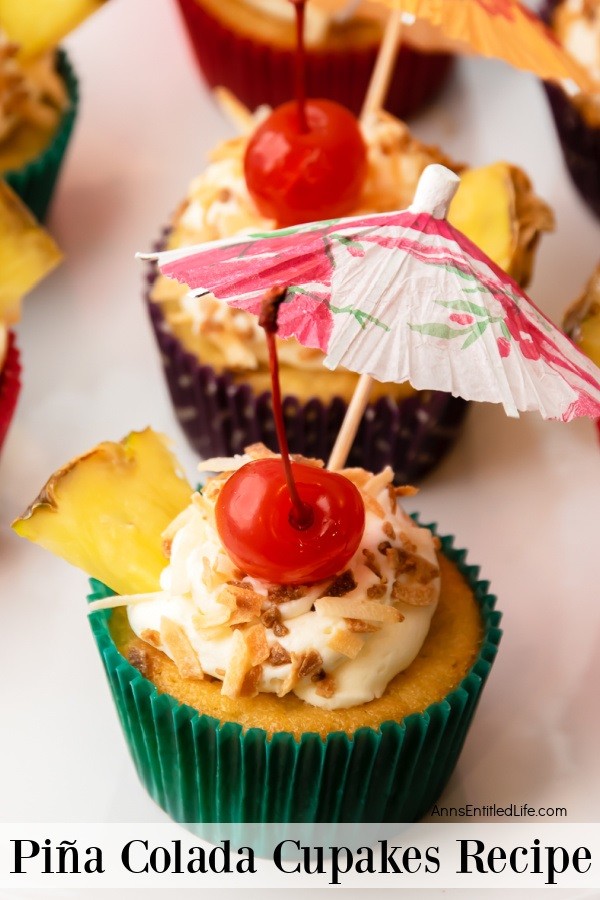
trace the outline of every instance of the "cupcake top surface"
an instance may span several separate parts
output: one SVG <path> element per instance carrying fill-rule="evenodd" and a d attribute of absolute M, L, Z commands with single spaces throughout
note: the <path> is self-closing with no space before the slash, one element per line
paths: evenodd
<path fill-rule="evenodd" d="M 187 198 L 176 213 L 168 240 L 168 248 L 179 247 L 277 227 L 276 221 L 261 216 L 248 191 L 244 177 L 243 162 L 248 136 L 244 135 L 221 144 L 212 152 L 210 165 L 191 183 Z M 192 353 L 198 340 L 202 341 L 202 358 L 207 364 L 237 371 L 253 371 L 267 363 L 263 336 L 253 317 L 211 296 L 189 297 L 185 286 L 159 275 L 152 289 L 152 299 L 161 304 L 168 323 Z M 415 139 L 405 123 L 382 111 L 361 125 L 367 149 L 368 168 L 360 200 L 352 216 L 405 208 L 410 205 L 420 175 L 430 163 L 440 163 L 460 173 L 465 167 L 450 160 L 438 148 L 426 145 Z M 501 242 L 507 245 L 510 259 L 496 259 L 501 266 L 510 263 L 510 273 L 524 282 L 530 270 L 534 246 L 541 231 L 552 228 L 552 214 L 546 205 L 536 197 L 525 174 L 508 164 L 498 164 L 502 169 L 485 190 L 504 190 L 508 198 L 506 228 L 511 235 Z M 281 363 L 304 369 L 322 369 L 322 353 L 302 347 L 294 340 L 279 341 Z M 473 216 L 469 204 L 464 203 L 466 216 Z M 258 113 L 254 121 L 258 125 L 265 110 Z M 493 252 L 495 245 L 483 248 Z"/>
<path fill-rule="evenodd" d="M 553 15 L 552 23 L 556 36 L 562 45 L 589 73 L 598 82 L 599 90 L 592 95 L 576 95 L 572 98 L 590 124 L 600 127 L 600 0 L 563 0 L 557 6 Z"/>
<path fill-rule="evenodd" d="M 18 45 L 10 41 L 0 30 L 0 143 L 2 169 L 10 168 L 14 162 L 7 148 L 3 145 L 21 129 L 26 129 L 26 133 L 21 136 L 21 143 L 34 143 L 32 132 L 48 133 L 53 131 L 67 102 L 67 96 L 65 86 L 55 70 L 55 52 L 47 52 L 34 59 L 23 62 L 18 57 Z"/>
<path fill-rule="evenodd" d="M 355 706 L 381 696 L 390 680 L 413 661 L 426 638 L 441 588 L 434 539 L 429 530 L 416 525 L 398 504 L 398 495 L 407 490 L 392 487 L 393 472 L 389 468 L 376 475 L 357 468 L 342 471 L 358 488 L 365 505 L 365 527 L 360 546 L 342 573 L 319 583 L 281 586 L 256 579 L 237 569 L 222 545 L 214 523 L 215 505 L 223 484 L 245 461 L 274 455 L 261 446 L 249 448 L 246 456 L 207 462 L 212 470 L 225 469 L 221 474 L 208 480 L 202 494 L 194 494 L 191 503 L 163 535 L 171 559 L 161 576 L 161 591 L 128 606 L 129 623 L 136 635 L 171 656 L 183 677 L 201 678 L 206 675 L 222 680 L 222 694 L 233 697 L 269 692 L 282 696 L 291 692 L 312 705 L 333 709 Z"/>

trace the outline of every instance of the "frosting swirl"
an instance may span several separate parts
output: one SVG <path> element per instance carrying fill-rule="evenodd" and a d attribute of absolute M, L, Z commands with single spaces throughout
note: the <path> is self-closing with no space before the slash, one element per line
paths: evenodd
<path fill-rule="evenodd" d="M 266 583 L 238 571 L 222 546 L 214 524 L 214 506 L 222 485 L 233 471 L 252 457 L 246 456 L 204 464 L 228 470 L 208 481 L 202 494 L 195 494 L 190 505 L 164 534 L 171 558 L 161 577 L 161 592 L 128 606 L 129 623 L 137 635 L 170 655 L 184 677 L 211 677 L 223 680 L 222 692 L 228 696 L 251 696 L 264 691 L 283 696 L 291 691 L 310 704 L 331 709 L 350 707 L 381 696 L 390 680 L 412 662 L 422 646 L 438 601 L 440 582 L 433 535 L 415 524 L 399 505 L 389 468 L 375 476 L 359 468 L 343 471 L 360 489 L 365 504 L 366 520 L 362 542 L 345 570 L 332 579 L 311 585 L 283 586 Z"/>

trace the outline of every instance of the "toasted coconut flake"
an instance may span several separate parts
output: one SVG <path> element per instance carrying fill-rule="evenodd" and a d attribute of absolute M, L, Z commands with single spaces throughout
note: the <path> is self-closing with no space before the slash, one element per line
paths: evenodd
<path fill-rule="evenodd" d="M 384 535 L 392 541 L 396 540 L 396 537 L 394 529 L 390 521 L 385 521 L 382 528 Z"/>
<path fill-rule="evenodd" d="M 320 459 L 310 457 L 306 457 L 300 454 L 291 454 L 291 459 L 295 462 L 299 463 L 317 468 L 324 468 L 324 461 Z"/>
<path fill-rule="evenodd" d="M 262 443 L 256 443 L 245 447 L 245 454 L 252 460 L 274 458 L 278 457 L 278 454 L 273 452 Z"/>
<path fill-rule="evenodd" d="M 173 659 L 181 677 L 199 680 L 205 678 L 200 661 L 183 627 L 167 617 L 161 617 L 161 636 L 165 648 Z"/>
<path fill-rule="evenodd" d="M 298 670 L 298 674 L 299 678 L 307 677 L 313 675 L 321 670 L 323 665 L 323 661 L 321 655 L 315 649 L 308 649 L 302 656 Z"/>
<path fill-rule="evenodd" d="M 243 455 L 236 455 L 232 457 L 214 457 L 201 461 L 197 467 L 197 471 L 201 472 L 232 473 L 250 461 L 250 457 Z"/>
<path fill-rule="evenodd" d="M 315 608 L 318 613 L 325 616 L 350 618 L 381 622 L 401 622 L 404 617 L 396 608 L 371 600 L 353 600 L 349 599 L 324 597 L 315 601 Z"/>
<path fill-rule="evenodd" d="M 363 548 L 364 563 L 367 568 L 375 574 L 378 578 L 382 578 L 382 574 L 379 562 L 373 552 L 366 548 Z"/>
<path fill-rule="evenodd" d="M 161 636 L 157 630 L 151 629 L 144 629 L 140 634 L 140 638 L 144 641 L 157 649 L 161 649 Z"/>
<path fill-rule="evenodd" d="M 250 655 L 249 650 L 241 630 L 235 630 L 233 633 L 232 650 L 231 657 L 223 679 L 222 690 L 222 694 L 233 699 L 241 695 L 242 690 L 246 676 L 251 668 Z"/>
<path fill-rule="evenodd" d="M 267 629 L 272 629 L 273 633 L 276 637 L 284 637 L 289 633 L 289 629 L 285 625 L 282 620 L 280 611 L 276 605 L 272 603 L 262 614 L 260 618 L 262 622 Z"/>
<path fill-rule="evenodd" d="M 282 645 L 275 641 L 271 646 L 267 662 L 268 664 L 276 667 L 291 662 L 291 657 L 289 653 Z"/>
<path fill-rule="evenodd" d="M 361 468 L 345 468 L 338 472 L 352 482 L 356 487 L 361 488 L 365 485 L 372 476 L 372 473 L 368 472 Z"/>
<path fill-rule="evenodd" d="M 406 532 L 400 532 L 399 536 L 402 543 L 404 549 L 409 552 L 416 552 L 417 548 L 416 544 L 411 540 Z"/>
<path fill-rule="evenodd" d="M 194 512 L 194 507 L 190 505 L 177 515 L 164 530 L 161 535 L 163 551 L 166 557 L 169 558 L 171 553 L 172 542 L 177 531 L 189 522 Z"/>
<path fill-rule="evenodd" d="M 357 588 L 357 583 L 351 570 L 346 570 L 336 577 L 323 592 L 322 596 L 337 597 L 341 597 L 351 592 Z"/>
<path fill-rule="evenodd" d="M 256 618 L 260 617 L 264 596 L 254 591 L 249 587 L 233 584 L 228 584 L 219 595 L 218 600 L 231 608 L 232 597 L 235 605 L 232 610 L 229 620 L 230 625 L 246 623 Z"/>
<path fill-rule="evenodd" d="M 372 585 L 367 588 L 367 597 L 370 599 L 379 599 L 385 596 L 387 592 L 387 584 L 380 581 L 379 583 Z"/>
<path fill-rule="evenodd" d="M 373 633 L 378 631 L 381 627 L 380 625 L 360 619 L 348 618 L 344 617 L 345 624 L 349 631 L 356 633 Z"/>
<path fill-rule="evenodd" d="M 265 662 L 268 658 L 270 654 L 270 649 L 267 641 L 266 630 L 263 624 L 259 622 L 246 629 L 242 632 L 248 649 L 252 666 L 257 666 Z"/>
<path fill-rule="evenodd" d="M 379 543 L 377 548 L 379 553 L 385 556 L 387 553 L 388 549 L 390 549 L 392 545 L 391 545 L 390 541 L 386 540 Z"/>
<path fill-rule="evenodd" d="M 315 693 L 319 696 L 326 698 L 331 698 L 335 692 L 335 682 L 332 676 L 327 676 L 324 678 L 320 679 L 315 689 Z"/>
<path fill-rule="evenodd" d="M 127 659 L 131 665 L 137 669 L 144 678 L 151 678 L 152 674 L 152 658 L 146 648 L 142 646 L 131 647 L 127 653 Z"/>
<path fill-rule="evenodd" d="M 393 491 L 396 497 L 414 496 L 419 493 L 419 488 L 411 485 L 405 484 L 407 485 L 394 486 Z"/>
<path fill-rule="evenodd" d="M 352 660 L 356 657 L 364 645 L 365 639 L 358 634 L 345 629 L 340 629 L 335 631 L 327 643 L 329 648 L 346 656 Z"/>
<path fill-rule="evenodd" d="M 282 585 L 275 588 L 269 588 L 268 593 L 268 600 L 273 603 L 277 604 L 300 599 L 305 596 L 308 590 L 306 586 L 298 585 L 299 586 L 289 585 Z"/>
<path fill-rule="evenodd" d="M 253 665 L 244 677 L 239 696 L 244 697 L 254 697 L 258 695 L 259 691 L 258 687 L 262 673 L 262 665 Z"/>
<path fill-rule="evenodd" d="M 403 602 L 413 606 L 427 606 L 434 602 L 437 592 L 433 584 L 417 584 L 415 583 L 403 584 L 398 581 L 393 584 L 391 596 L 393 600 Z"/>
<path fill-rule="evenodd" d="M 375 497 L 389 484 L 393 481 L 394 474 L 392 469 L 390 466 L 386 466 L 382 471 L 369 477 L 362 487 L 362 491 Z"/>
<path fill-rule="evenodd" d="M 382 519 L 386 517 L 386 512 L 377 499 L 369 493 L 360 492 L 366 509 Z"/>

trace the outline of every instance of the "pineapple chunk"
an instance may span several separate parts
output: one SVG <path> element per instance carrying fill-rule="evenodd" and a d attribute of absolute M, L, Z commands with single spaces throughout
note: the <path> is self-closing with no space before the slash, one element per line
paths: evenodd
<path fill-rule="evenodd" d="M 28 57 L 36 56 L 54 47 L 73 29 L 103 4 L 104 0 L 0 0 L 0 22 L 3 30 L 10 39 L 20 45 L 22 55 Z"/>
<path fill-rule="evenodd" d="M 600 366 L 600 264 L 586 286 L 582 295 L 567 312 L 564 321 L 564 328 L 568 335 L 579 345 L 581 349 L 596 365 Z"/>
<path fill-rule="evenodd" d="M 487 166 L 466 170 L 461 173 L 461 182 L 450 209 L 448 220 L 482 249 L 499 266 L 523 286 L 527 284 L 531 276 L 533 252 L 541 231 L 553 230 L 554 218 L 549 207 L 533 193 L 530 181 L 521 169 L 506 163 L 499 162 Z"/>
<path fill-rule="evenodd" d="M 42 546 L 98 579 L 120 594 L 149 592 L 158 589 L 160 574 L 166 563 L 162 548 L 162 531 L 189 504 L 192 488 L 178 470 L 178 463 L 168 448 L 166 438 L 149 429 L 139 432 L 132 432 L 119 443 L 103 442 L 89 452 L 72 460 L 51 477 L 34 503 L 12 526 L 18 534 Z"/>
<path fill-rule="evenodd" d="M 36 221 L 27 208 L 7 185 L 0 179 L 0 286 L 0 321 L 10 324 L 18 320 L 20 312 L 20 303 L 22 296 L 30 290 L 62 260 L 61 252 L 50 236 Z"/>

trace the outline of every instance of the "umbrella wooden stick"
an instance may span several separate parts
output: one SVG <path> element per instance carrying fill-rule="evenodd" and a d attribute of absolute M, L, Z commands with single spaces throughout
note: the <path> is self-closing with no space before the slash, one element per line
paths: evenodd
<path fill-rule="evenodd" d="M 459 177 L 441 165 L 430 165 L 423 173 L 419 181 L 410 210 L 415 213 L 426 212 L 437 218 L 444 218 L 460 181 Z M 374 378 L 367 374 L 361 374 L 346 413 L 327 465 L 329 470 L 338 470 L 343 468 L 368 402 Z"/>
<path fill-rule="evenodd" d="M 379 51 L 363 104 L 360 117 L 362 122 L 372 113 L 381 110 L 384 106 L 385 100 L 388 90 L 396 57 L 402 29 L 402 13 L 400 9 L 395 9 L 389 14 Z"/>

